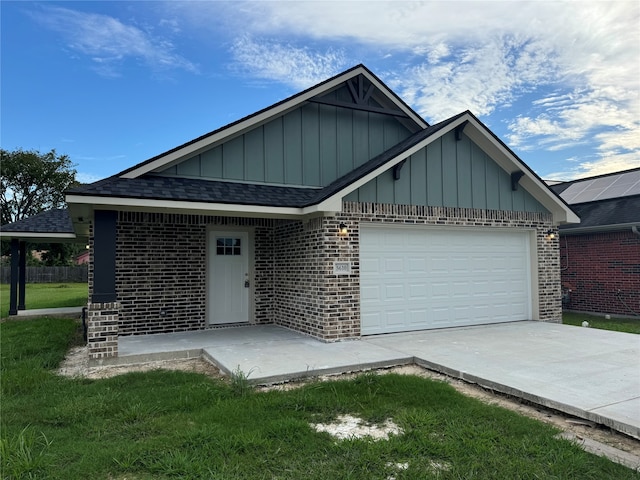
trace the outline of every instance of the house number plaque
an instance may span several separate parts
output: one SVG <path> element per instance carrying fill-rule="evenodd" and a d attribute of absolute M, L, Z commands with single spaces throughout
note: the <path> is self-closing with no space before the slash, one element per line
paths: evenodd
<path fill-rule="evenodd" d="M 334 275 L 347 275 L 351 274 L 351 262 L 342 262 L 336 261 L 333 265 L 333 271 Z"/>

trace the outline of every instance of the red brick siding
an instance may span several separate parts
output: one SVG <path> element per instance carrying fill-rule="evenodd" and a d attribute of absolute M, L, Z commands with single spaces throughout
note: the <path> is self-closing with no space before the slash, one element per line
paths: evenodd
<path fill-rule="evenodd" d="M 599 233 L 580 235 L 560 235 L 561 272 L 563 289 L 570 290 L 570 301 L 565 307 L 571 310 L 589 312 L 628 315 L 640 312 L 640 238 L 629 231 Z"/>

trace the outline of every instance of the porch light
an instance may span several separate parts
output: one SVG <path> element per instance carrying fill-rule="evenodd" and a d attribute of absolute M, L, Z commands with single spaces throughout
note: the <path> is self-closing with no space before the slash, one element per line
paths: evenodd
<path fill-rule="evenodd" d="M 345 223 L 341 222 L 339 226 L 339 234 L 342 236 L 346 236 L 348 233 L 348 229 Z"/>
<path fill-rule="evenodd" d="M 546 233 L 547 238 L 550 240 L 552 240 L 556 238 L 556 234 L 554 230 L 553 229 L 549 229 Z"/>

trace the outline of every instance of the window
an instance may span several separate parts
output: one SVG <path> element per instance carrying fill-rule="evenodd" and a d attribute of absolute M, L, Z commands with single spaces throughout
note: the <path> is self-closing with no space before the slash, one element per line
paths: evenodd
<path fill-rule="evenodd" d="M 216 255 L 241 255 L 241 238 L 216 237 Z"/>

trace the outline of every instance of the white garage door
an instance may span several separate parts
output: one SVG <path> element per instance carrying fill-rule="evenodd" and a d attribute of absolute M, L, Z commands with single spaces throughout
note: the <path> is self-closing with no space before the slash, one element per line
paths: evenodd
<path fill-rule="evenodd" d="M 474 228 L 394 227 L 360 226 L 361 326 L 363 335 L 524 320 L 531 319 L 532 292 L 529 233 L 507 229 L 484 230 Z"/>

